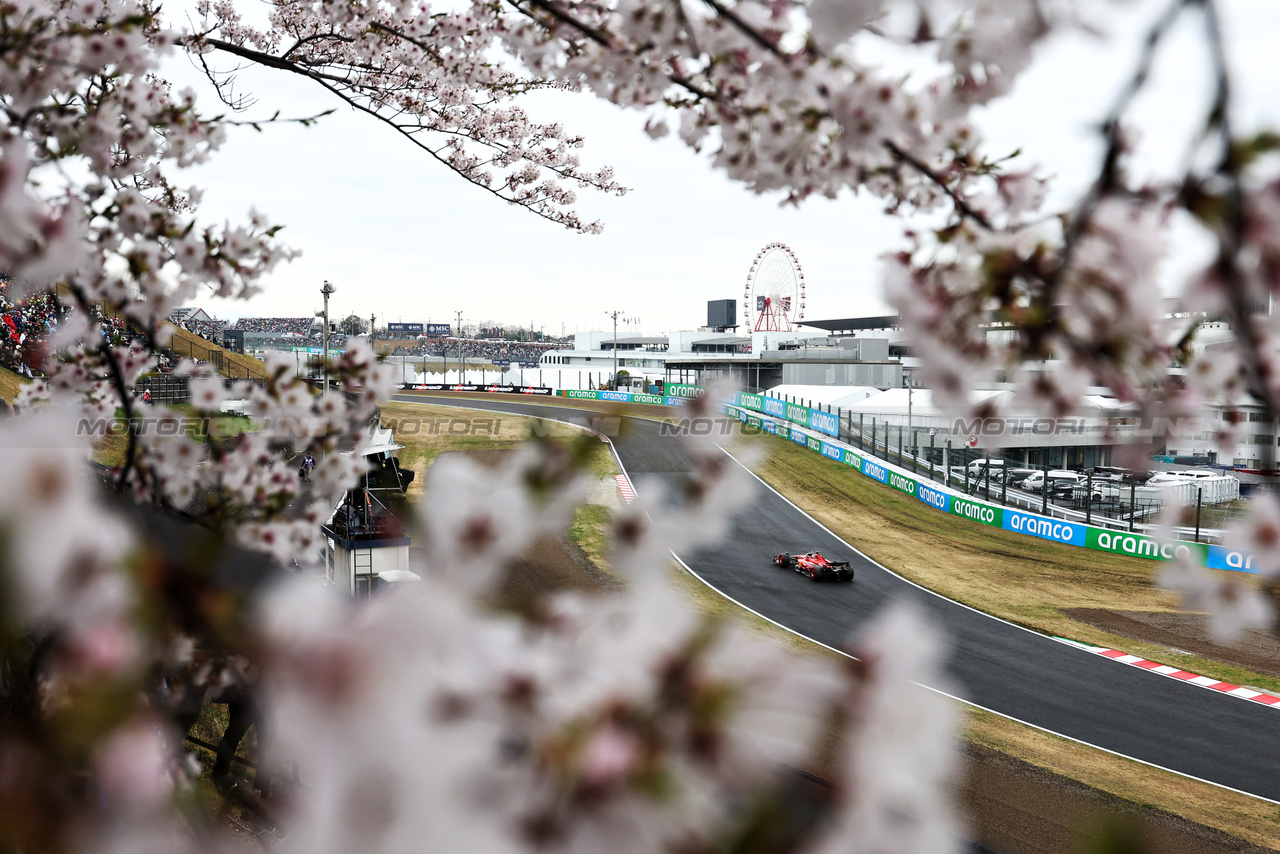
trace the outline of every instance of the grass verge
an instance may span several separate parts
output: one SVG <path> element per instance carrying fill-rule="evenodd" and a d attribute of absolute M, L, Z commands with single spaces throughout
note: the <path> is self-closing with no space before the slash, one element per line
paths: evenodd
<path fill-rule="evenodd" d="M 252 356 L 235 353 L 179 327 L 174 327 L 169 348 L 179 355 L 209 361 L 211 353 L 220 353 L 224 364 L 223 374 L 229 377 L 242 379 L 254 377 L 261 378 L 266 376 L 265 364 L 260 360 Z"/>

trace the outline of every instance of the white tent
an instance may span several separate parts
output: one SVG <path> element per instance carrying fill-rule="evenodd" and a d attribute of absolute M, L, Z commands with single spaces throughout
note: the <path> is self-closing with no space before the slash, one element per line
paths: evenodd
<path fill-rule="evenodd" d="M 784 384 L 765 391 L 766 396 L 800 402 L 805 405 L 811 404 L 834 408 L 846 408 L 873 395 L 880 394 L 880 389 L 868 386 L 851 386 Z"/>
<path fill-rule="evenodd" d="M 955 415 L 955 412 L 940 410 L 933 405 L 931 389 L 916 389 L 909 394 L 909 389 L 894 388 L 842 407 L 850 412 L 872 416 L 907 416 L 909 408 L 912 414 L 923 417 Z M 984 402 L 1000 396 L 1013 395 L 1012 390 L 986 390 L 974 392 L 974 402 Z"/>

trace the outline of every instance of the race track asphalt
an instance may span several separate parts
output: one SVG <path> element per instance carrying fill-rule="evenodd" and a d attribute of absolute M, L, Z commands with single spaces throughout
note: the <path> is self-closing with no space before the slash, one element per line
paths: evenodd
<path fill-rule="evenodd" d="M 1280 803 L 1280 710 L 1226 695 L 1106 659 L 1018 627 L 927 592 L 865 558 L 824 528 L 761 483 L 754 500 L 736 519 L 725 543 L 678 557 L 699 577 L 732 599 L 767 618 L 823 644 L 838 648 L 890 599 L 907 598 L 917 603 L 952 638 L 953 652 L 949 665 L 950 693 L 983 708 L 1122 755 Z M 678 441 L 660 435 L 656 422 L 630 417 L 613 445 L 639 493 L 649 477 L 675 483 L 690 467 Z M 834 560 L 851 560 L 856 572 L 855 582 L 818 584 L 771 564 L 774 553 L 816 550 Z M 503 400 L 455 400 L 409 395 L 394 400 L 492 410 L 583 423 L 600 412 Z"/>

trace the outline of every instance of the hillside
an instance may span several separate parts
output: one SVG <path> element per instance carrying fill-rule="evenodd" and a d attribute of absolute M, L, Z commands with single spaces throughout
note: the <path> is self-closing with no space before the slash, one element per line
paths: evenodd
<path fill-rule="evenodd" d="M 180 355 L 205 361 L 213 365 L 218 372 L 227 377 L 240 379 L 265 377 L 265 367 L 262 361 L 254 357 L 235 353 L 175 326 L 169 348 Z"/>

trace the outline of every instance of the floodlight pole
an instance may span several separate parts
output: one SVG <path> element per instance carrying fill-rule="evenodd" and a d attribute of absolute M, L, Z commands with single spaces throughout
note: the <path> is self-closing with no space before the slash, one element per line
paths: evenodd
<path fill-rule="evenodd" d="M 606 311 L 607 315 L 611 316 L 613 323 L 613 333 L 614 337 L 612 342 L 613 358 L 613 377 L 612 384 L 613 390 L 617 391 L 618 368 L 617 345 L 617 322 L 618 318 L 623 312 L 615 310 L 611 312 Z"/>
<path fill-rule="evenodd" d="M 459 366 L 460 374 L 458 382 L 461 384 L 465 382 L 465 357 L 463 351 L 462 326 L 462 311 L 455 311 L 456 321 L 456 328 L 458 344 L 459 358 Z"/>
<path fill-rule="evenodd" d="M 322 330 L 323 388 L 325 392 L 329 390 L 329 368 L 328 363 L 329 341 L 329 297 L 337 289 L 326 279 L 321 289 L 323 300 L 323 310 L 316 313 L 322 317 Z"/>

